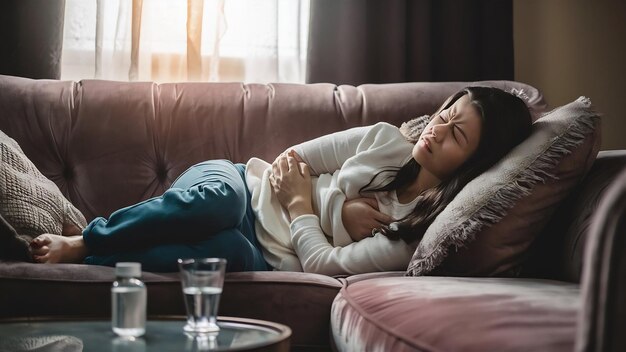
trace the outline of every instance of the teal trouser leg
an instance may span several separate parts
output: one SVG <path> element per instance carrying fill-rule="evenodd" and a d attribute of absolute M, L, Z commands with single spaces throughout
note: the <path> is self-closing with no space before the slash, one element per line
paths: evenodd
<path fill-rule="evenodd" d="M 255 271 L 266 271 L 268 267 L 260 251 L 250 243 L 242 233 L 236 229 L 228 229 L 215 234 L 208 240 L 187 244 L 172 244 L 156 246 L 141 250 L 132 251 L 106 256 L 91 256 L 86 258 L 85 263 L 98 265 L 113 266 L 118 262 L 138 262 L 142 264 L 142 270 L 156 272 L 178 272 L 177 259 L 182 258 L 217 257 L 227 259 L 226 272 Z"/>
<path fill-rule="evenodd" d="M 162 196 L 153 198 L 119 210 L 111 214 L 108 220 L 101 218 L 94 219 L 83 232 L 84 241 L 92 255 L 84 261 L 91 264 L 113 265 L 119 261 L 138 261 L 143 263 L 146 270 L 161 271 L 175 271 L 176 258 L 191 257 L 223 257 L 229 261 L 229 271 L 252 270 L 267 270 L 268 267 L 263 258 L 254 231 L 252 211 L 249 207 L 249 193 L 242 177 L 244 171 L 242 164 L 234 165 L 226 160 L 213 160 L 197 164 L 183 173 Z"/>

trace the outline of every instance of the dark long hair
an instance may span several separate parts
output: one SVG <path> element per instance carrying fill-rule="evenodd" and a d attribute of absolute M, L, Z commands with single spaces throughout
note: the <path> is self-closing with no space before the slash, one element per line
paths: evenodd
<path fill-rule="evenodd" d="M 397 221 L 392 228 L 385 226 L 377 229 L 392 240 L 401 239 L 408 243 L 412 243 L 421 239 L 428 227 L 466 184 L 498 162 L 509 151 L 530 135 L 532 124 L 532 118 L 529 110 L 525 103 L 519 97 L 496 88 L 488 87 L 467 87 L 448 98 L 440 108 L 432 115 L 431 119 L 454 104 L 462 96 L 467 95 L 472 105 L 477 109 L 482 121 L 481 138 L 477 149 L 456 171 L 452 176 L 441 181 L 438 185 L 423 192 L 412 213 Z M 373 188 L 372 184 L 377 177 L 392 170 L 384 170 L 375 175 L 369 183 L 361 188 L 360 192 L 394 191 L 413 182 L 416 178 L 420 170 L 420 165 L 413 158 L 399 169 L 394 170 L 395 174 L 392 180 L 382 187 Z"/>

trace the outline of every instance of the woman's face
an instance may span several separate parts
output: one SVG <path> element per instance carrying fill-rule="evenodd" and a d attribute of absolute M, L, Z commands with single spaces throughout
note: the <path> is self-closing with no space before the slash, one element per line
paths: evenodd
<path fill-rule="evenodd" d="M 464 95 L 448 108 L 442 111 L 431 120 L 422 133 L 412 152 L 414 158 L 422 168 L 428 171 L 441 180 L 445 179 L 450 176 L 475 152 L 478 147 L 481 136 L 481 128 L 482 124 L 480 115 L 476 108 L 470 104 L 468 95 Z"/>

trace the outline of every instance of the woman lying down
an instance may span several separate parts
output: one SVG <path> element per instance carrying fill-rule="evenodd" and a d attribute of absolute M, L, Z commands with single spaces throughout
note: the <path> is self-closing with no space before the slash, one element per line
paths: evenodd
<path fill-rule="evenodd" d="M 397 270 L 405 270 L 418 243 L 433 220 L 468 182 L 489 168 L 531 133 L 531 114 L 523 101 L 514 95 L 495 88 L 469 87 L 450 97 L 431 117 L 416 143 L 411 143 L 398 127 L 383 122 L 370 126 L 354 128 L 320 137 L 292 147 L 271 164 L 254 157 L 245 164 L 235 164 L 227 160 L 212 160 L 199 163 L 186 170 L 163 195 L 114 211 L 108 219 L 97 217 L 82 231 L 74 226 L 64 226 L 63 235 L 42 234 L 31 241 L 32 258 L 39 263 L 71 262 L 113 266 L 120 261 L 141 262 L 144 270 L 160 272 L 177 271 L 177 258 L 204 257 L 220 257 L 228 259 L 227 271 L 261 271 L 268 270 L 301 271 L 332 275 Z"/>

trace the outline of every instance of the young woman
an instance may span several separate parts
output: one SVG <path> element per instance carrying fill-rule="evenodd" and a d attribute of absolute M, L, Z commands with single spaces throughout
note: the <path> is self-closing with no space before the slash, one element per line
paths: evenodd
<path fill-rule="evenodd" d="M 468 182 L 486 170 L 531 133 L 531 115 L 524 102 L 516 96 L 495 88 L 469 87 L 450 97 L 431 117 L 430 121 L 416 141 L 409 138 L 398 128 L 387 123 L 354 128 L 324 136 L 295 146 L 278 157 L 271 165 L 254 157 L 245 165 L 222 160 L 207 161 L 193 166 L 183 173 L 163 195 L 116 211 L 108 219 L 96 218 L 83 231 L 71 226 L 66 227 L 62 236 L 43 234 L 31 242 L 34 261 L 42 263 L 65 262 L 84 262 L 89 264 L 112 265 L 119 261 L 139 261 L 147 271 L 176 271 L 176 259 L 187 257 L 222 257 L 228 260 L 227 271 L 280 270 L 313 272 L 331 275 L 405 269 L 419 241 L 432 221 Z"/>

